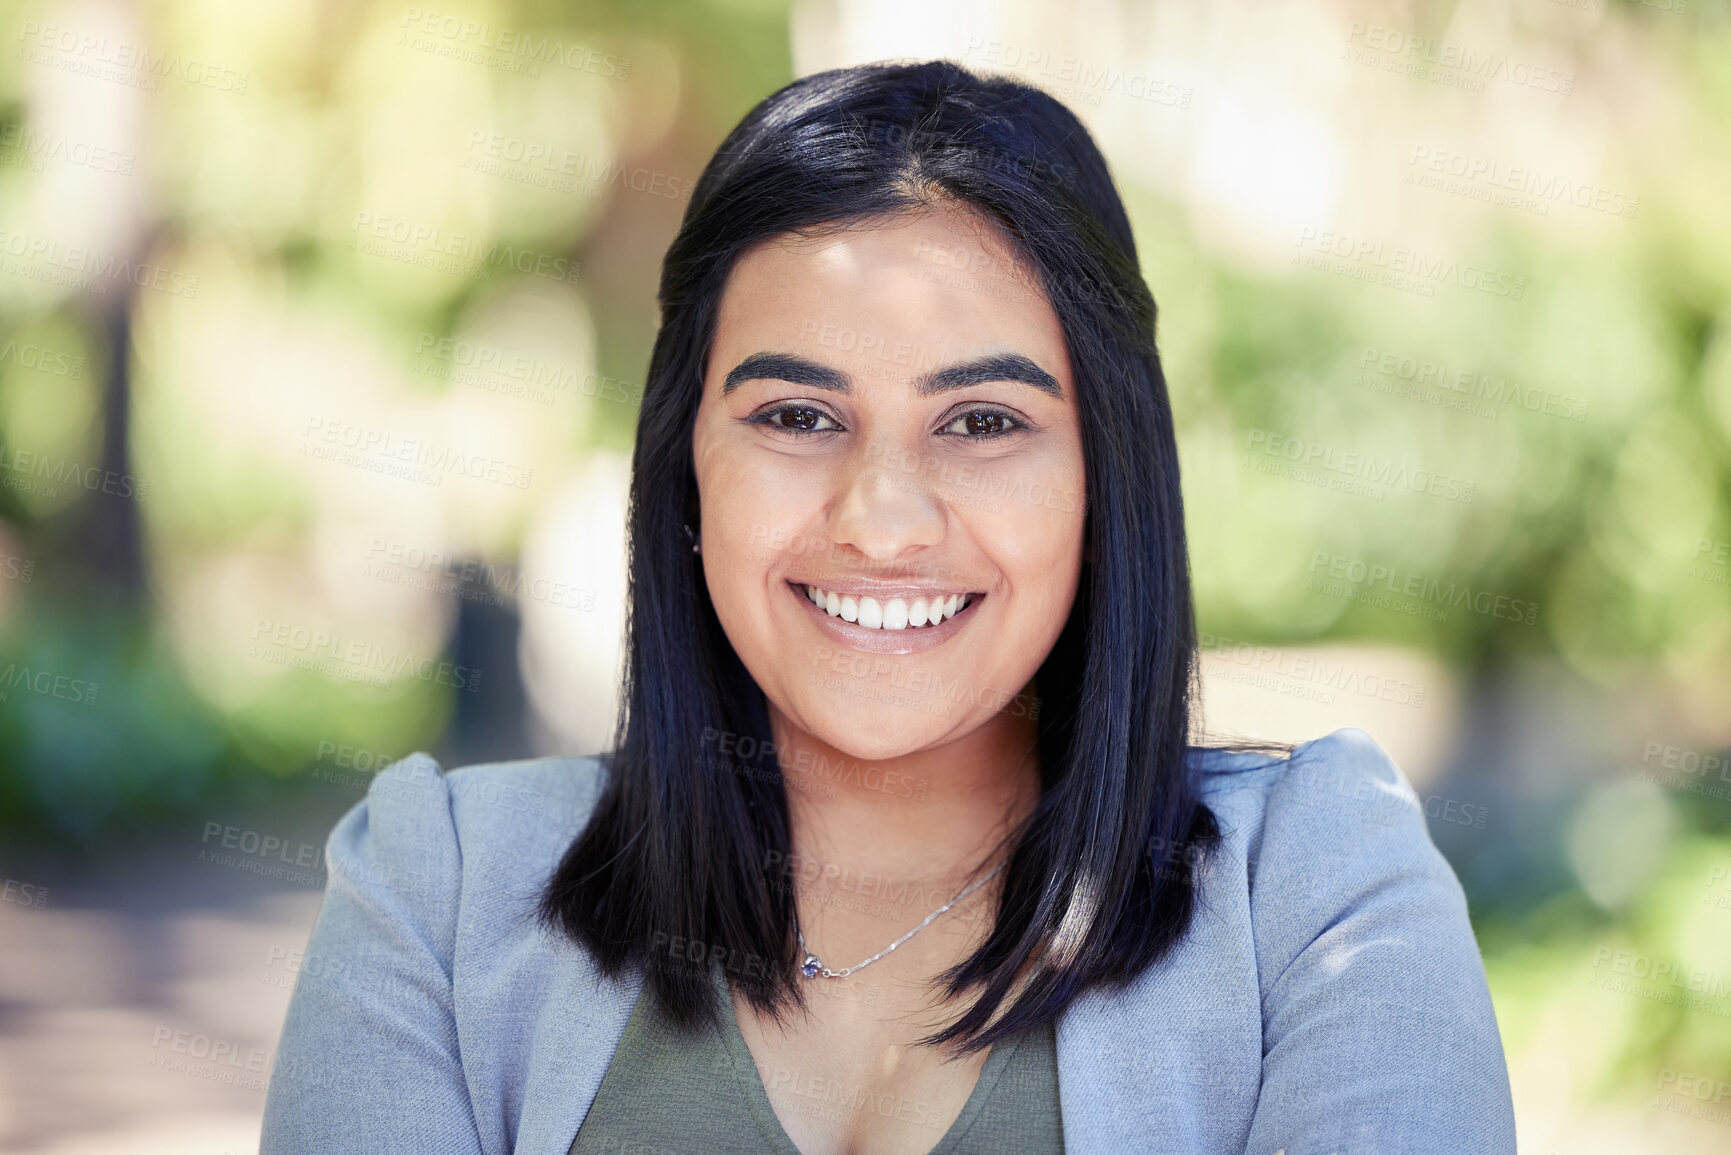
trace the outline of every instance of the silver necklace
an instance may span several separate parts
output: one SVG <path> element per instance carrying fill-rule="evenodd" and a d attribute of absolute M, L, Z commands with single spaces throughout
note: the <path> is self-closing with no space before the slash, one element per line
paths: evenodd
<path fill-rule="evenodd" d="M 799 926 L 796 894 L 794 904 L 794 922 L 799 945 L 805 956 L 799 970 L 804 977 L 844 978 L 887 955 L 999 872 L 1005 864 L 1001 862 L 997 867 L 927 916 L 921 923 L 879 952 L 861 962 L 839 970 L 833 970 L 825 966 L 807 945 Z"/>

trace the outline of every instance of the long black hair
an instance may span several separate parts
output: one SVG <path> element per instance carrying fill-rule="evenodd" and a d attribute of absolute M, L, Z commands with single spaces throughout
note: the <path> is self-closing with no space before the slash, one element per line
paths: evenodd
<path fill-rule="evenodd" d="M 785 785 L 777 774 L 744 773 L 715 757 L 715 736 L 728 734 L 739 748 L 773 749 L 765 700 L 721 629 L 683 525 L 699 523 L 691 437 L 724 282 L 743 250 L 776 235 L 823 231 L 951 200 L 996 221 L 1041 280 L 1070 350 L 1085 456 L 1085 560 L 1074 608 L 1036 677 L 1041 800 L 1016 835 L 990 934 L 973 954 L 940 976 L 949 996 L 980 988 L 966 1014 L 922 1041 L 973 1053 L 1009 1033 L 1053 1019 L 1089 985 L 1125 983 L 1162 958 L 1188 931 L 1201 869 L 1221 837 L 1188 754 L 1197 684 L 1196 635 L 1172 413 L 1155 342 L 1155 303 L 1141 276 L 1130 224 L 1103 157 L 1079 120 L 1050 94 L 1007 78 L 980 76 L 950 61 L 874 64 L 815 73 L 789 84 L 755 106 L 724 140 L 699 179 L 662 267 L 660 321 L 643 394 L 630 485 L 625 683 L 622 707 L 596 808 L 546 886 L 539 913 L 548 927 L 572 936 L 610 977 L 637 965 L 674 1020 L 691 1024 L 719 1012 L 708 968 L 718 961 L 761 1014 L 802 1006 L 791 887 L 779 878 L 790 853 Z"/>

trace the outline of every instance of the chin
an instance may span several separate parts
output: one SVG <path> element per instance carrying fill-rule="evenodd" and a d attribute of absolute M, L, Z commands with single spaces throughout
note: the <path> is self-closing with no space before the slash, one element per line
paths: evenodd
<path fill-rule="evenodd" d="M 794 720 L 801 729 L 850 758 L 865 762 L 887 761 L 923 749 L 945 738 L 955 728 L 958 705 L 928 696 L 921 709 L 834 691 L 821 691 L 820 695 L 802 704 L 802 718 Z M 881 692 L 906 694 L 886 688 Z"/>

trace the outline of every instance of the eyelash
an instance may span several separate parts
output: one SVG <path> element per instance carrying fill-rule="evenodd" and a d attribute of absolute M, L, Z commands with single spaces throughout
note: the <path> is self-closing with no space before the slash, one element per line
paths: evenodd
<path fill-rule="evenodd" d="M 795 429 L 781 425 L 772 419 L 781 414 L 799 410 L 811 411 L 839 425 L 835 418 L 817 406 L 805 403 L 779 405 L 745 419 L 750 424 L 767 426 L 779 433 L 801 437 L 843 431 L 839 429 Z M 950 435 L 977 442 L 991 441 L 1032 427 L 1005 411 L 994 407 L 974 407 L 958 413 L 946 423 L 946 427 L 971 416 L 988 416 L 1000 418 L 1010 426 L 994 433 Z"/>

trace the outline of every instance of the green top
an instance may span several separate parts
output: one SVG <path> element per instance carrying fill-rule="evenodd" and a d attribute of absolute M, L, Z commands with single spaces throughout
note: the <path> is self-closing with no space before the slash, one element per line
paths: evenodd
<path fill-rule="evenodd" d="M 710 969 L 725 1008 L 720 1029 L 702 1028 L 695 1034 L 683 1032 L 668 1020 L 646 982 L 595 1097 L 567 1155 L 801 1155 L 781 1125 L 738 1024 L 722 970 L 717 964 Z M 877 1102 L 861 1101 L 852 1090 L 802 1074 L 777 1072 L 771 1081 L 798 1113 L 836 1116 L 869 1109 L 934 1128 L 934 1143 L 927 1155 L 1063 1152 L 1054 1031 L 1050 1023 L 1012 1035 L 991 1047 L 973 1091 L 949 1129 L 938 1137 L 926 1103 L 884 1095 Z"/>

